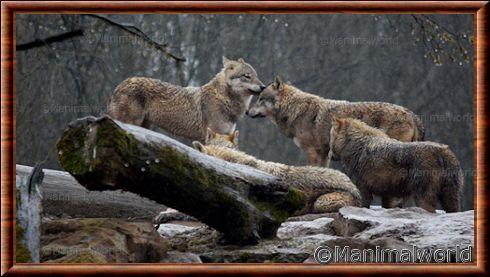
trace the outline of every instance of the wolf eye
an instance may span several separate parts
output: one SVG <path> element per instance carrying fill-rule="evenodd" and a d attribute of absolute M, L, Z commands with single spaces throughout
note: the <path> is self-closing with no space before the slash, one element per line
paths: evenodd
<path fill-rule="evenodd" d="M 247 74 L 243 75 L 244 78 L 249 79 L 251 78 L 250 74 Z"/>

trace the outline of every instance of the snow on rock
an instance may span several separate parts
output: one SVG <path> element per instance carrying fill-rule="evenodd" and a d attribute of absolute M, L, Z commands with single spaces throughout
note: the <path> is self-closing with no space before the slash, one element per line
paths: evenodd
<path fill-rule="evenodd" d="M 167 237 L 171 237 L 180 234 L 188 233 L 188 232 L 196 229 L 200 227 L 191 226 L 187 226 L 180 224 L 166 223 L 164 224 L 160 224 L 158 231 L 162 236 Z"/>
<path fill-rule="evenodd" d="M 461 247 L 466 247 L 473 244 L 473 225 L 474 211 L 447 214 L 442 212 L 430 213 L 420 208 L 413 207 L 402 209 L 385 209 L 377 207 L 370 208 L 344 207 L 337 213 L 317 215 L 311 214 L 291 218 L 282 224 L 277 233 L 277 238 L 266 240 L 261 240 L 258 245 L 242 247 L 229 245 L 224 246 L 219 243 L 219 234 L 208 227 L 190 229 L 183 227 L 181 232 L 172 236 L 166 236 L 174 248 L 182 252 L 198 254 L 203 262 L 275 262 L 316 263 L 313 254 L 319 246 L 327 246 L 333 249 L 337 246 L 342 248 L 347 246 L 351 249 L 395 249 L 399 251 L 403 249 L 411 250 L 413 246 L 423 249 L 453 249 L 457 244 Z"/>
<path fill-rule="evenodd" d="M 466 247 L 473 244 L 474 232 L 474 210 L 455 213 L 431 213 L 417 207 L 413 207 L 402 209 L 398 208 L 390 209 L 377 208 L 371 209 L 352 207 L 344 207 L 339 210 L 340 216 L 336 228 L 342 235 L 351 235 L 356 238 L 369 239 L 374 239 L 384 237 L 394 238 L 405 242 L 410 245 L 415 245 L 420 248 L 438 248 L 442 249 L 453 248 L 457 245 L 462 247 Z"/>
<path fill-rule="evenodd" d="M 290 221 L 284 222 L 278 230 L 277 234 L 278 238 L 288 238 L 307 235 L 328 233 L 332 233 L 331 223 L 335 220 L 332 218 L 323 217 L 325 218 L 319 218 L 312 221 Z"/>

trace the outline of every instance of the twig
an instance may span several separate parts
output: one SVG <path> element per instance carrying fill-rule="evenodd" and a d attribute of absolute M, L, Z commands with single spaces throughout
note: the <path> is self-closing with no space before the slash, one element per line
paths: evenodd
<path fill-rule="evenodd" d="M 178 62 L 183 62 L 187 60 L 182 57 L 177 56 L 172 53 L 168 51 L 166 44 L 162 44 L 157 42 L 153 40 L 149 37 L 142 31 L 138 28 L 132 25 L 120 23 L 114 21 L 106 17 L 100 15 L 92 14 L 85 14 L 84 16 L 95 18 L 101 20 L 110 25 L 118 28 L 128 33 L 137 38 L 141 39 L 158 50 L 164 53 L 167 58 L 173 59 Z"/>

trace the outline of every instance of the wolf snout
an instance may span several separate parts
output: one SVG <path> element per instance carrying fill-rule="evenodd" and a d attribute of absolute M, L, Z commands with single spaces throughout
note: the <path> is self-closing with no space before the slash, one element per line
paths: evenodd
<path fill-rule="evenodd" d="M 248 116 L 252 118 L 262 117 L 266 117 L 265 116 L 259 113 L 257 113 L 253 111 L 248 110 L 244 113 Z"/>
<path fill-rule="evenodd" d="M 265 87 L 262 85 L 255 85 L 251 88 L 249 88 L 249 90 L 252 94 L 256 95 L 260 94 Z"/>

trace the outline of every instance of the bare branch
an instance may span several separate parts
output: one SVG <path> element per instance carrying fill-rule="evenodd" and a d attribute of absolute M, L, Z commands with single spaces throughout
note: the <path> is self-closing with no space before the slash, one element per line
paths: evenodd
<path fill-rule="evenodd" d="M 100 15 L 92 14 L 85 14 L 84 16 L 95 18 L 101 20 L 110 25 L 116 27 L 133 36 L 142 40 L 151 46 L 164 53 L 167 58 L 171 58 L 178 62 L 183 62 L 187 59 L 178 56 L 168 51 L 166 44 L 162 44 L 155 41 L 148 36 L 142 31 L 134 25 L 125 24 L 116 22 L 106 17 Z"/>
<path fill-rule="evenodd" d="M 42 39 L 36 39 L 30 42 L 22 44 L 17 44 L 16 46 L 16 50 L 19 51 L 23 51 L 52 44 L 52 43 L 61 42 L 68 39 L 80 36 L 83 36 L 84 34 L 82 29 L 77 29 L 71 31 L 60 34 Z"/>

